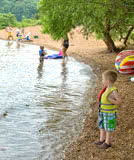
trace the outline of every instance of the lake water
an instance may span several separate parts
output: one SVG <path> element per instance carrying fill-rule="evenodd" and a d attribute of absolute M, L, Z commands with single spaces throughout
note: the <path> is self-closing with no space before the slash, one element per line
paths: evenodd
<path fill-rule="evenodd" d="M 88 91 L 93 92 L 95 85 L 96 77 L 91 68 L 86 64 L 77 62 L 74 58 L 69 57 L 67 62 L 61 59 L 53 60 L 44 60 L 43 64 L 39 64 L 39 54 L 38 56 L 39 46 L 23 44 L 17 45 L 16 42 L 9 42 L 0 40 L 0 160 L 61 160 L 64 154 L 65 147 L 70 143 L 72 139 L 78 135 L 82 128 L 82 123 L 88 109 L 86 104 L 93 100 L 89 96 L 89 101 L 85 101 Z M 58 53 L 55 51 L 47 50 L 50 53 Z M 3 116 L 4 112 L 8 115 Z"/>

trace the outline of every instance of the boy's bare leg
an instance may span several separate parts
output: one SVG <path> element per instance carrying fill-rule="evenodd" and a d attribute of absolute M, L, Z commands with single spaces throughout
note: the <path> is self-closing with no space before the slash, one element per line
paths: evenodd
<path fill-rule="evenodd" d="M 111 144 L 111 136 L 112 132 L 107 131 L 106 134 L 106 138 L 105 143 L 110 144 Z"/>
<path fill-rule="evenodd" d="M 106 133 L 104 129 L 100 129 L 100 141 L 104 141 L 106 137 Z"/>

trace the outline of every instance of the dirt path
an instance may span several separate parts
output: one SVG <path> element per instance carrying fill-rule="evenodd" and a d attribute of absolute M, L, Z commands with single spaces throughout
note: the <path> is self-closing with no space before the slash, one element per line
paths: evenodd
<path fill-rule="evenodd" d="M 79 28 L 74 31 L 73 39 L 70 39 L 70 46 L 67 52 L 69 55 L 74 57 L 78 60 L 90 65 L 93 69 L 93 71 L 97 74 L 98 78 L 96 91 L 93 96 L 94 99 L 92 104 L 87 106 L 93 110 L 89 115 L 87 112 L 87 118 L 84 123 L 84 128 L 78 139 L 75 139 L 73 143 L 68 147 L 65 153 L 65 160 L 134 160 L 134 119 L 133 121 L 134 113 L 134 82 L 129 81 L 130 76 L 118 74 L 118 80 L 116 83 L 116 85 L 119 90 L 122 100 L 122 104 L 118 112 L 118 117 L 117 128 L 114 134 L 113 139 L 113 146 L 105 151 L 97 149 L 92 143 L 98 139 L 99 133 L 97 126 L 97 108 L 96 104 L 97 100 L 97 94 L 101 86 L 101 74 L 104 70 L 111 69 L 115 70 L 114 62 L 117 54 L 115 53 L 106 53 L 106 48 L 105 44 L 101 41 L 97 41 L 94 37 L 91 37 L 87 40 L 84 39 Z M 52 40 L 50 36 L 46 34 L 46 35 L 41 34 L 40 29 L 41 31 L 40 25 L 35 27 L 29 27 L 25 28 L 25 33 L 31 32 L 32 37 L 36 31 L 38 33 L 39 39 L 33 39 L 32 44 L 43 45 L 46 47 L 53 48 L 59 50 L 61 46 L 61 41 L 56 41 Z M 0 39 L 7 39 L 7 34 L 5 30 L 0 30 Z M 15 36 L 15 30 L 13 34 Z"/>

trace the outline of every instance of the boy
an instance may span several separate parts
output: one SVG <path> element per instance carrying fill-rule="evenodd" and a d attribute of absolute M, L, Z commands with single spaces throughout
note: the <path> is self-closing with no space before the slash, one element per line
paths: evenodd
<path fill-rule="evenodd" d="M 111 147 L 111 135 L 114 130 L 115 130 L 116 124 L 116 117 L 117 105 L 120 105 L 121 102 L 120 97 L 118 93 L 117 88 L 113 86 L 115 81 L 117 80 L 117 73 L 113 71 L 105 71 L 102 75 L 102 82 L 103 84 L 106 88 L 102 94 L 100 100 L 99 110 L 98 123 L 100 131 L 100 139 L 99 141 L 94 143 L 95 144 L 101 149 L 106 149 L 110 147 Z"/>
<path fill-rule="evenodd" d="M 39 57 L 40 62 L 43 62 L 44 61 L 44 57 L 46 54 L 45 49 L 44 51 L 44 46 L 40 46 L 39 54 L 40 58 Z"/>

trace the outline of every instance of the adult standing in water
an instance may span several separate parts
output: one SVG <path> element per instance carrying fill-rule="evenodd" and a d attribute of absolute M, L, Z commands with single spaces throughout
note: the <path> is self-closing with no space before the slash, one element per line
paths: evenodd
<path fill-rule="evenodd" d="M 62 45 L 63 58 L 66 58 L 67 56 L 66 52 L 69 46 L 69 39 L 67 35 L 64 37 L 64 39 Z"/>

